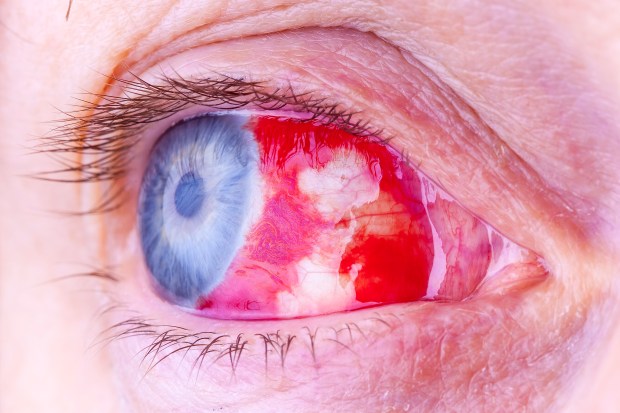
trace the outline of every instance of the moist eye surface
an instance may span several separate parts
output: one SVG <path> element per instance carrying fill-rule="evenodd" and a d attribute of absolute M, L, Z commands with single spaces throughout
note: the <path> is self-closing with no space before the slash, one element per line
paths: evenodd
<path fill-rule="evenodd" d="M 292 318 L 354 310 L 370 306 L 425 300 L 455 301 L 468 298 L 484 279 L 502 271 L 508 264 L 533 258 L 529 252 L 510 242 L 465 209 L 407 162 L 398 151 L 375 138 L 354 136 L 333 126 L 279 117 L 211 114 L 180 122 L 165 132 L 154 147 L 143 181 L 138 208 L 141 241 L 146 263 L 158 292 L 169 301 L 207 317 L 231 319 L 261 319 Z"/>

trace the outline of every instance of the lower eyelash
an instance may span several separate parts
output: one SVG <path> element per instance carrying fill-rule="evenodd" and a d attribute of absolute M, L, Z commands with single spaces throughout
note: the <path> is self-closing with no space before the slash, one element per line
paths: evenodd
<path fill-rule="evenodd" d="M 289 353 L 293 350 L 305 351 L 317 369 L 326 364 L 330 360 L 321 360 L 318 354 L 322 342 L 333 344 L 341 351 L 351 352 L 362 358 L 353 348 L 359 340 L 370 341 L 369 332 L 365 332 L 356 322 L 348 322 L 338 327 L 302 327 L 297 334 L 289 334 L 278 331 L 252 334 L 236 333 L 230 334 L 222 332 L 209 331 L 195 332 L 180 326 L 157 323 L 141 316 L 135 316 L 114 324 L 101 332 L 91 347 L 108 346 L 118 341 L 135 338 L 146 339 L 146 344 L 141 346 L 136 356 L 141 358 L 139 364 L 144 370 L 145 377 L 167 359 L 175 357 L 175 361 L 190 363 L 189 378 L 198 381 L 201 375 L 210 374 L 210 368 L 219 362 L 226 361 L 230 378 L 234 378 L 241 361 L 249 352 L 263 356 L 265 376 L 276 374 L 286 375 L 286 364 Z M 390 330 L 395 327 L 380 314 L 375 314 L 370 320 L 382 324 Z M 105 309 L 101 314 L 120 309 L 126 309 L 125 305 L 115 305 Z M 390 313 L 399 323 L 399 316 Z M 320 333 L 327 333 L 326 337 L 319 338 Z"/>
<path fill-rule="evenodd" d="M 216 332 L 190 332 L 184 328 L 176 326 L 155 324 L 140 318 L 131 318 L 114 325 L 104 332 L 104 337 L 97 341 L 106 345 L 118 340 L 134 337 L 148 337 L 149 343 L 141 349 L 138 355 L 142 354 L 140 365 L 146 368 L 145 375 L 152 371 L 162 362 L 173 355 L 178 354 L 185 360 L 191 352 L 194 356 L 191 365 L 190 376 L 197 378 L 207 369 L 223 358 L 228 360 L 231 376 L 235 375 L 241 358 L 245 351 L 249 349 L 250 341 L 241 333 L 232 336 L 228 334 L 220 334 Z M 252 335 L 261 341 L 264 353 L 265 373 L 269 372 L 270 366 L 277 365 L 284 371 L 287 356 L 293 344 L 299 341 L 297 335 L 288 334 L 284 335 L 278 331 L 271 333 L 259 333 Z M 316 361 L 315 342 L 316 332 L 312 333 L 309 328 L 304 328 L 310 342 L 310 355 Z M 257 341 L 254 345 L 261 345 Z M 341 343 L 345 348 L 347 344 Z"/>
<path fill-rule="evenodd" d="M 108 344 L 114 341 L 135 337 L 147 337 L 150 343 L 142 348 L 138 354 L 142 354 L 142 359 L 140 365 L 146 367 L 146 375 L 154 369 L 162 362 L 172 355 L 179 353 L 185 358 L 192 351 L 198 353 L 192 365 L 192 372 L 195 370 L 200 371 L 207 356 L 213 353 L 211 365 L 227 355 L 230 360 L 231 370 L 234 374 L 240 357 L 248 341 L 242 341 L 243 335 L 239 333 L 235 339 L 231 339 L 230 335 L 207 332 L 192 333 L 181 327 L 169 325 L 158 325 L 141 318 L 130 318 L 108 328 L 104 333 L 105 337 L 98 342 Z M 195 373 L 197 378 L 199 373 Z"/>

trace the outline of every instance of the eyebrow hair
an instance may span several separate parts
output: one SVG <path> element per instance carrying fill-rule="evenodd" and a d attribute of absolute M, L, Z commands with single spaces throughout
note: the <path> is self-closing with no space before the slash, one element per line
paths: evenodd
<path fill-rule="evenodd" d="M 312 92 L 297 94 L 291 85 L 284 87 L 271 87 L 265 82 L 253 81 L 222 75 L 190 79 L 179 76 L 161 76 L 156 83 L 148 82 L 133 74 L 131 79 L 109 78 L 110 82 L 122 87 L 120 95 L 85 93 L 86 97 L 76 97 L 78 103 L 73 111 L 63 112 L 65 117 L 52 123 L 56 125 L 49 135 L 41 138 L 35 150 L 55 156 L 63 167 L 57 170 L 40 172 L 34 177 L 49 181 L 78 183 L 116 180 L 124 175 L 130 160 L 127 155 L 138 139 L 139 132 L 146 126 L 168 118 L 188 107 L 197 106 L 216 111 L 230 111 L 250 106 L 265 111 L 281 110 L 307 113 L 309 117 L 298 122 L 318 122 L 322 124 L 337 127 L 352 135 L 362 138 L 376 137 L 382 142 L 380 130 L 372 129 L 359 113 L 350 111 L 324 97 L 314 97 Z"/>

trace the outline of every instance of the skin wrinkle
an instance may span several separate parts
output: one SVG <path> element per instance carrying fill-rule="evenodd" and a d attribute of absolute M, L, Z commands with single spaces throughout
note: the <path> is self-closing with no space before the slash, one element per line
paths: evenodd
<path fill-rule="evenodd" d="M 510 29 L 511 28 L 517 29 L 517 26 L 513 25 L 507 25 L 500 27 L 496 27 L 497 30 L 493 31 L 495 32 L 502 31 L 502 28 L 505 32 L 506 28 Z M 534 73 L 540 73 L 540 70 L 532 69 L 531 68 L 532 65 L 522 65 L 522 67 L 531 69 L 533 74 Z M 531 53 L 536 51 L 535 47 L 534 49 L 530 49 L 530 55 L 527 57 L 530 57 L 536 53 Z M 541 52 L 545 57 L 548 55 L 547 51 L 543 50 Z M 539 48 L 543 47 L 544 43 L 540 42 L 539 44 Z M 518 29 L 520 34 L 522 30 L 520 26 Z M 504 135 L 509 134 L 505 132 L 507 131 L 502 131 Z M 514 38 L 519 38 L 519 35 L 515 35 Z M 540 164 L 541 162 L 535 163 L 537 162 L 533 162 L 533 164 Z M 529 11 L 528 12 L 528 17 L 531 18 Z M 470 98 L 469 102 L 473 104 L 472 100 Z M 514 76 L 513 72 L 512 74 L 511 72 L 510 76 Z M 542 79 L 546 78 L 543 74 Z M 565 50 L 565 48 L 561 48 L 560 50 Z M 511 63 L 509 60 L 505 62 Z M 504 84 L 504 82 L 503 82 L 497 84 Z M 585 112 L 590 113 L 590 110 Z M 531 153 L 529 155 L 530 159 L 531 157 Z M 506 113 L 512 113 L 510 112 L 503 112 Z M 535 19 L 538 16 L 534 16 Z M 550 67 L 551 70 L 554 67 Z M 484 71 L 480 71 L 481 74 Z M 576 94 L 574 95 L 578 96 L 580 95 Z M 560 99 L 563 96 L 559 96 Z M 562 124 L 562 121 L 558 123 Z M 550 123 L 545 124 L 548 126 L 549 124 Z M 526 124 L 528 123 L 524 123 L 522 124 Z M 586 204 L 586 208 L 588 207 Z M 510 146 L 513 147 L 514 149 L 514 146 Z M 553 33 L 553 31 L 550 32 Z M 477 97 L 480 98 L 480 96 Z"/>
<path fill-rule="evenodd" d="M 482 355 L 487 354 L 493 354 L 497 356 L 498 360 L 505 358 L 504 353 L 500 352 L 492 343 L 487 342 L 493 351 L 487 351 L 483 350 L 479 353 Z M 429 383 L 428 385 L 430 386 L 426 392 L 422 391 L 422 394 L 424 394 L 423 400 L 420 401 L 422 407 L 428 398 L 429 394 L 435 394 L 436 390 L 436 386 Z M 422 369 L 424 371 L 434 372 L 438 363 L 431 359 L 427 361 L 428 368 Z M 449 372 L 448 376 L 453 378 L 458 375 L 455 370 L 453 366 L 459 364 L 457 359 L 455 359 L 452 368 L 445 368 Z M 492 337 L 494 335 L 488 333 L 490 332 L 486 331 L 474 335 L 474 337 L 479 337 L 483 340 L 487 340 L 488 337 Z M 435 342 L 435 337 L 441 335 L 431 330 L 427 332 L 429 336 L 428 340 L 429 346 L 431 342 Z M 535 348 L 530 348 L 526 347 L 520 350 L 526 352 L 523 354 L 541 354 L 535 350 Z M 447 327 L 442 331 L 452 332 L 449 334 L 459 335 L 458 330 L 457 332 L 453 325 L 452 327 Z M 488 321 L 490 326 L 496 326 L 497 322 L 495 317 L 489 317 Z M 414 369 L 413 371 L 419 372 L 421 370 L 418 363 L 411 363 Z M 507 331 L 515 330 L 508 325 L 502 325 L 501 328 Z M 427 379 L 420 377 L 415 383 L 427 383 Z M 506 347 L 505 354 L 512 354 L 512 350 Z M 490 365 L 499 365 L 498 361 L 489 362 Z M 167 379 L 159 378 L 166 382 L 173 379 Z M 127 352 L 130 354 L 134 353 L 134 351 L 130 350 Z M 450 398 L 445 402 L 450 404 Z M 402 375 L 399 377 L 407 377 L 407 375 Z M 510 378 L 510 373 L 505 376 Z M 467 351 L 462 354 L 469 354 Z M 545 367 L 541 366 L 544 372 Z M 465 342 L 464 347 L 468 347 Z M 546 382 L 546 385 L 549 385 L 549 382 Z M 389 346 L 391 347 L 398 348 L 395 346 Z M 398 355 L 403 353 L 397 352 Z M 397 365 L 399 364 L 390 364 L 389 365 Z M 496 305 L 497 308 L 502 307 Z M 524 317 L 518 317 L 516 319 L 522 318 Z M 501 344 L 497 347 L 501 348 Z M 415 374 L 419 376 L 419 373 L 415 373 Z M 564 317 L 559 317 L 560 320 Z M 501 385 L 501 382 L 496 384 Z M 560 302 L 563 300 L 557 300 Z M 476 313 L 472 313 L 473 316 Z M 365 351 L 360 353 L 366 353 Z M 442 363 L 438 364 L 442 366 Z M 497 391 L 496 393 L 495 393 L 497 398 Z M 454 394 L 453 397 L 457 397 Z M 420 339 L 420 337 L 417 338 Z"/>
<path fill-rule="evenodd" d="M 528 175 L 528 166 L 524 163 L 519 163 L 519 160 L 512 155 L 506 157 L 501 153 L 484 148 L 484 145 L 495 146 L 494 140 L 500 139 L 493 135 L 492 129 L 486 134 L 476 134 L 472 136 L 479 141 L 463 139 L 458 139 L 458 144 L 467 146 L 481 157 L 488 157 L 488 164 L 493 164 L 495 158 L 509 160 L 508 162 L 504 162 L 503 166 L 512 169 L 515 176 L 520 176 L 521 174 Z M 424 110 L 428 113 L 445 113 L 444 109 L 448 112 L 457 105 L 458 109 L 455 113 L 465 114 L 469 112 L 468 116 L 463 120 L 470 119 L 475 119 L 474 125 L 481 125 L 483 129 L 485 126 L 483 121 L 477 117 L 475 113 L 472 113 L 470 109 L 461 104 L 457 103 L 452 97 L 454 93 L 450 91 L 444 91 L 439 80 L 434 80 L 434 76 L 431 76 L 432 82 L 430 87 L 434 89 L 426 95 L 432 96 L 439 91 L 444 98 L 443 100 L 427 101 L 421 100 L 426 107 Z M 416 110 L 415 105 L 405 108 L 402 118 L 405 122 L 412 117 Z M 333 82 L 327 82 L 322 78 L 323 83 L 328 83 L 332 90 L 343 89 Z M 463 123 L 458 121 L 452 121 L 451 125 L 472 125 L 472 122 Z M 321 67 L 321 57 L 317 60 L 315 59 L 312 64 L 315 67 Z M 480 126 L 465 126 L 465 129 L 472 130 L 480 130 Z M 341 94 L 348 96 L 352 96 L 351 88 Z M 381 99 L 381 95 L 378 95 L 368 100 L 377 101 Z M 437 106 L 444 103 L 444 107 L 438 110 L 434 110 L 433 106 Z M 477 208 L 473 208 L 477 213 L 484 216 L 484 212 Z M 532 243 L 530 239 L 525 242 L 533 248 L 537 248 Z M 536 182 L 536 178 L 535 174 L 531 174 L 531 182 Z M 362 85 L 356 88 L 362 90 L 367 90 L 366 85 Z M 391 114 L 393 122 L 395 116 L 399 115 L 398 111 Z M 445 180 L 440 179 L 439 182 L 445 185 Z M 496 219 L 491 218 L 489 221 L 496 223 Z M 398 90 L 391 94 L 398 96 Z M 430 153 L 428 158 L 433 158 L 433 153 Z M 543 196 L 550 197 L 547 191 Z M 384 130 L 388 125 L 381 125 Z M 542 188 L 541 183 L 533 186 L 538 186 Z M 376 78 L 370 80 L 376 83 Z M 492 153 L 487 155 L 487 150 Z M 492 193 L 501 191 L 490 191 Z M 450 178 L 450 176 L 445 176 L 445 178 Z M 507 179 L 509 183 L 512 179 Z M 347 68 L 351 69 L 350 64 Z M 508 184 L 506 188 L 511 187 Z M 387 93 L 384 89 L 382 92 Z M 424 166 L 421 162 L 419 165 Z M 467 153 L 466 149 L 463 153 Z M 446 156 L 441 157 L 446 159 Z M 448 132 L 446 135 L 450 136 Z M 480 139 L 488 137 L 487 139 Z M 480 147 L 485 149 L 478 149 Z M 512 196 L 519 196 L 517 194 Z M 482 141 L 482 146 L 480 141 Z"/>
<path fill-rule="evenodd" d="M 138 49 L 139 51 L 139 48 L 135 48 Z M 285 19 L 285 21 L 286 21 L 286 20 Z"/>

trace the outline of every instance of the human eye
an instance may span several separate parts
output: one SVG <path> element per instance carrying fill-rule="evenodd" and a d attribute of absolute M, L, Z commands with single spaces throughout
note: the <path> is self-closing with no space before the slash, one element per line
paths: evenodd
<path fill-rule="evenodd" d="M 524 221 L 529 209 L 517 199 L 516 183 L 539 184 L 515 154 L 440 79 L 403 58 L 397 50 L 367 36 L 340 30 L 332 39 L 319 29 L 270 36 L 269 55 L 260 64 L 248 50 L 264 50 L 262 37 L 180 53 L 165 61 L 110 79 L 109 89 L 79 111 L 50 139 L 51 151 L 80 154 L 79 162 L 63 170 L 85 182 L 86 192 L 100 201 L 85 219 L 101 227 L 102 263 L 118 282 L 108 287 L 111 346 L 132 369 L 147 373 L 146 380 L 180 406 L 185 396 L 201 407 L 205 389 L 269 389 L 275 378 L 292 389 L 329 387 L 327 392 L 346 406 L 347 388 L 340 382 L 357 383 L 352 400 L 370 395 L 401 411 L 430 392 L 437 399 L 440 380 L 450 381 L 454 393 L 484 367 L 481 359 L 463 360 L 469 346 L 482 349 L 485 357 L 497 357 L 482 341 L 488 335 L 490 344 L 524 352 L 511 340 L 527 336 L 527 303 L 531 294 L 543 295 L 548 276 L 543 253 L 523 246 L 532 244 L 510 224 Z M 365 299 L 354 282 L 365 277 L 371 259 L 377 260 Z M 380 76 L 371 68 L 378 55 L 392 63 Z M 299 255 L 288 260 L 271 262 L 268 254 L 289 254 L 299 250 Z M 279 230 L 269 243 L 251 242 L 267 234 L 269 225 Z M 279 210 L 268 207 L 281 191 L 288 197 Z M 509 371 L 512 360 L 493 360 L 488 366 Z M 313 219 L 291 222 L 295 207 Z M 304 287 L 303 280 L 320 263 L 319 275 Z M 363 246 L 372 241 L 383 245 L 376 254 Z M 233 406 L 234 396 L 222 395 L 218 402 Z M 393 371 L 378 371 L 382 362 L 394 364 Z M 175 393 L 169 389 L 189 381 L 190 385 Z M 408 80 L 400 79 L 399 68 L 407 69 Z M 220 214 L 218 219 L 209 223 L 206 213 Z M 326 63 L 333 60 L 342 65 L 336 71 Z M 376 47 L 359 50 L 363 41 Z M 209 204 L 216 192 L 220 203 Z M 360 379 L 374 388 L 361 388 Z M 390 244 L 397 236 L 402 243 Z"/>
<path fill-rule="evenodd" d="M 263 319 L 295 318 L 380 305 L 421 300 L 459 301 L 468 298 L 483 281 L 510 266 L 537 264 L 534 258 L 461 208 L 455 201 L 409 165 L 400 153 L 375 137 L 355 135 L 311 121 L 279 117 L 220 114 L 186 118 L 166 131 L 154 146 L 141 186 L 137 212 L 139 235 L 145 262 L 159 292 L 171 302 L 196 311 L 199 315 L 218 318 Z"/>

